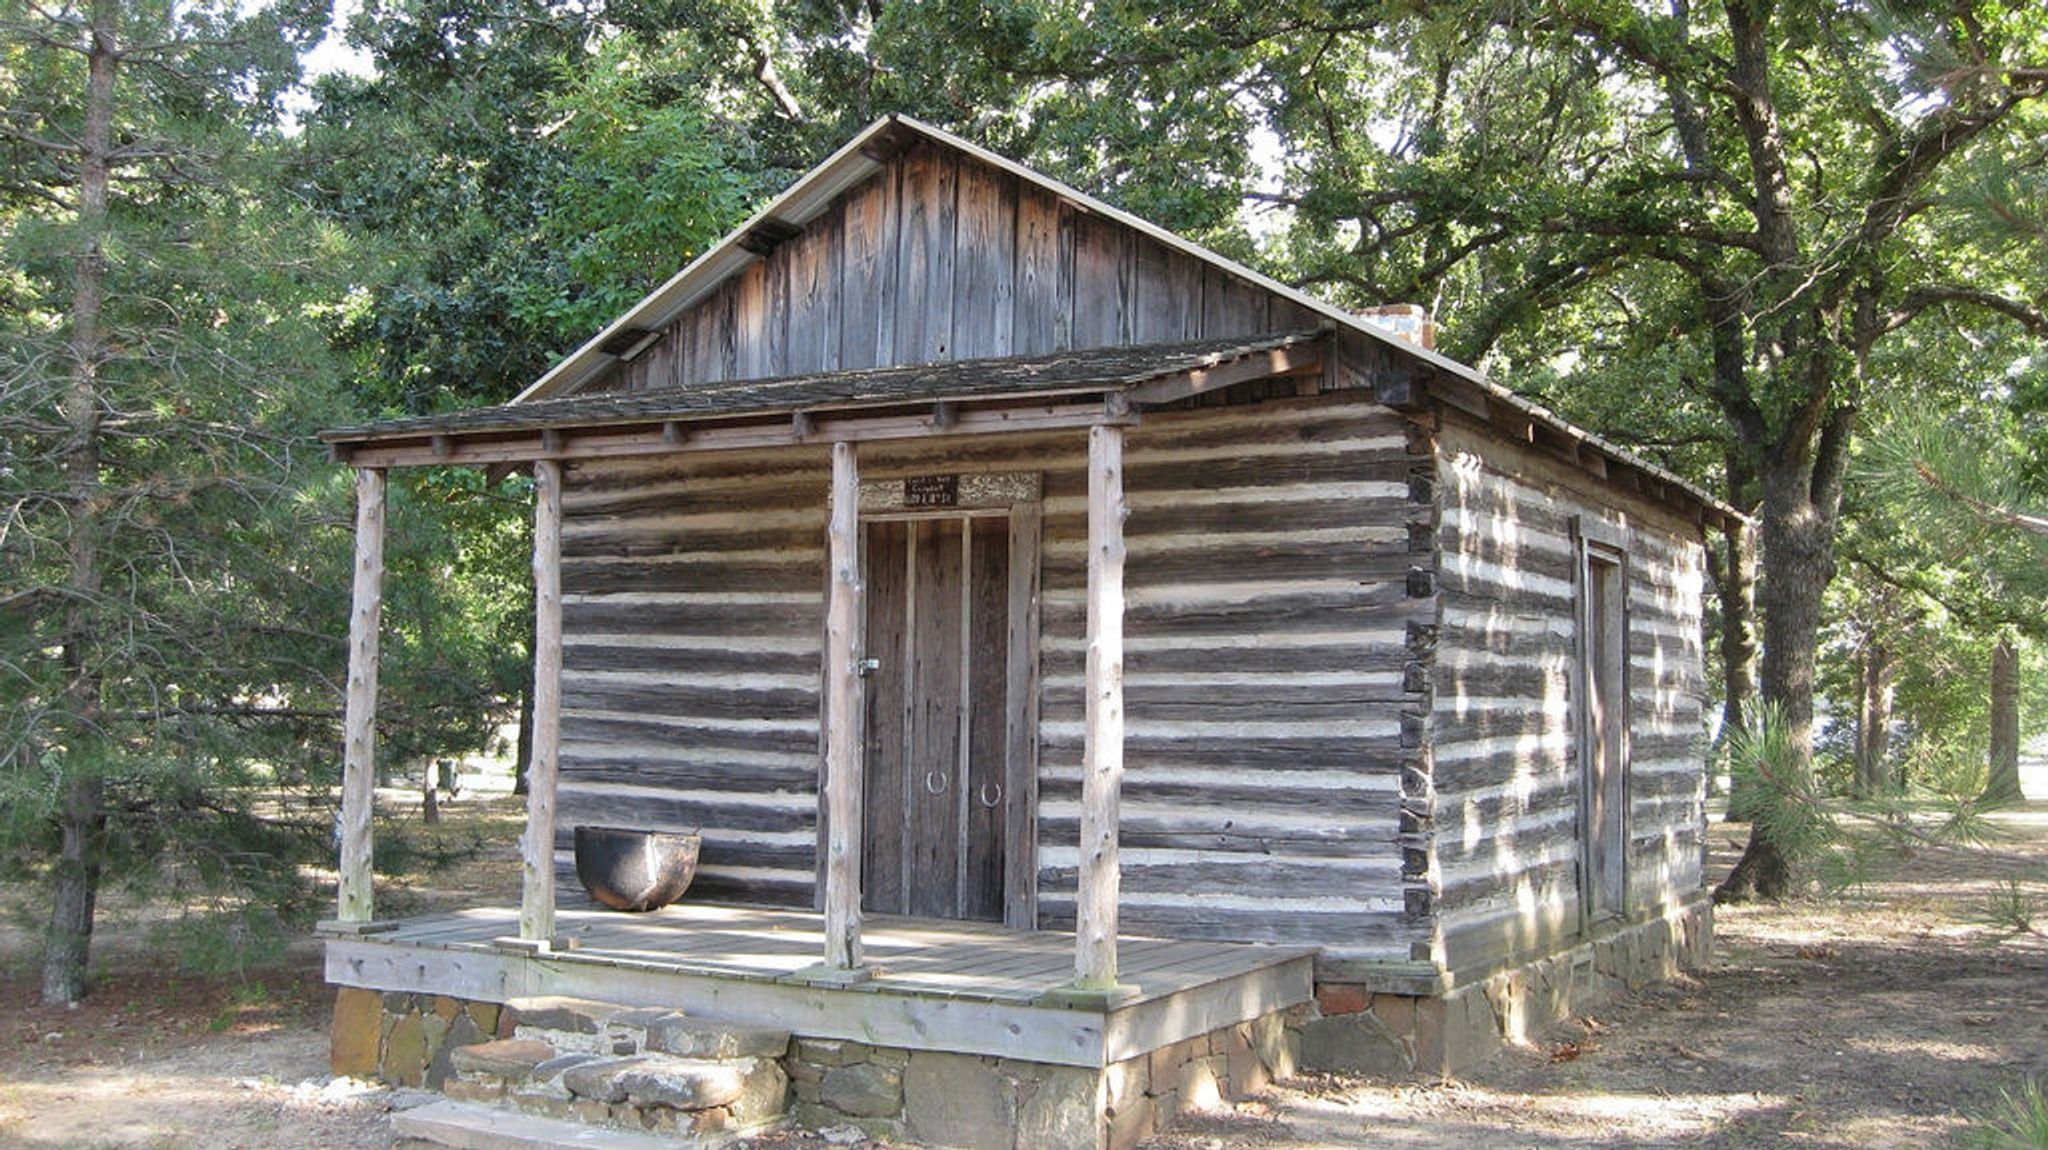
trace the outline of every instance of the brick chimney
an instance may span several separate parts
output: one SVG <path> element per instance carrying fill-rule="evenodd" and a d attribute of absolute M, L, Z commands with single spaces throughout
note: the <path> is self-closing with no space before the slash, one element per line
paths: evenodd
<path fill-rule="evenodd" d="M 1384 305 L 1360 310 L 1357 314 L 1371 324 L 1391 334 L 1415 344 L 1427 350 L 1436 350 L 1436 325 L 1426 309 L 1417 304 L 1403 303 Z"/>

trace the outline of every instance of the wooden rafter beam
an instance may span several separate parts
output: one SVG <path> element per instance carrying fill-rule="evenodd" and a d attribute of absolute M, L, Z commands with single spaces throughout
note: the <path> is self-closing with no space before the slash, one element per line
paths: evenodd
<path fill-rule="evenodd" d="M 1123 393 L 1132 403 L 1140 406 L 1170 403 L 1240 384 L 1268 378 L 1319 373 L 1323 370 L 1324 354 L 1322 345 L 1318 342 L 1288 346 L 1251 354 L 1209 367 L 1197 368 L 1126 388 Z"/>

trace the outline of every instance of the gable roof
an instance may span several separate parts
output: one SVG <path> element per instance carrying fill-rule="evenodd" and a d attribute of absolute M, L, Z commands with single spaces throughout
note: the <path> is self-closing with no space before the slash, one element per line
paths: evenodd
<path fill-rule="evenodd" d="M 567 425 L 587 419 L 618 422 L 603 413 L 620 400 L 578 395 L 589 384 L 605 385 L 613 366 L 631 363 L 692 308 L 704 305 L 852 192 L 913 146 L 927 144 L 967 157 L 1081 213 L 1135 233 L 1211 274 L 1240 281 L 1291 307 L 1294 328 L 1317 322 L 1346 343 L 1374 349 L 1391 368 L 1372 381 L 1379 401 L 1400 409 L 1428 410 L 1440 402 L 1486 422 L 1505 438 L 1567 458 L 1599 476 L 1630 475 L 1637 486 L 1687 506 L 1698 519 L 1720 526 L 1742 522 L 1740 513 L 1679 477 L 1515 394 L 1475 370 L 1400 335 L 1389 327 L 1295 289 L 973 143 L 907 116 L 891 115 L 879 119 L 551 369 L 506 405 L 456 417 L 405 419 L 336 430 L 322 436 L 339 449 L 387 438 L 472 430 L 462 416 L 497 425 L 540 427 L 552 416 Z M 772 397 L 812 396 L 813 403 L 793 406 L 821 410 L 857 404 L 854 397 L 820 385 L 824 373 L 803 371 L 753 380 L 745 387 L 697 381 L 684 390 L 644 387 L 635 393 L 654 406 L 668 405 L 674 418 L 702 417 L 721 403 L 738 415 L 769 409 Z M 911 373 L 903 379 L 963 378 L 956 370 L 933 376 Z M 1000 372 L 996 378 L 1021 383 L 1027 376 Z"/>
<path fill-rule="evenodd" d="M 1439 371 L 1492 388 L 1476 370 L 1419 345 L 1370 320 L 1288 286 L 1169 231 L 962 138 L 908 116 L 893 114 L 878 119 L 716 244 L 562 360 L 510 402 L 516 403 L 559 396 L 596 378 L 617 359 L 631 355 L 641 341 L 711 294 L 723 281 L 760 258 L 763 251 L 822 215 L 839 195 L 867 180 L 916 138 L 959 152 L 1194 259 L 1296 304 L 1322 318 L 1388 346 Z"/>

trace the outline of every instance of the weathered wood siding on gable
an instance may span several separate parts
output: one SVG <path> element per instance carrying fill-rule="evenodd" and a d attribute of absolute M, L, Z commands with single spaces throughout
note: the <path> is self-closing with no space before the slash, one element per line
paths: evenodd
<path fill-rule="evenodd" d="M 660 342 L 586 389 L 637 389 L 871 367 L 1048 353 L 1073 349 L 1185 341 L 1316 327 L 1320 316 L 967 156 L 917 143 L 804 227 L 669 324 Z"/>
<path fill-rule="evenodd" d="M 1698 528 L 1531 450 L 1454 420 L 1440 432 L 1438 623 L 1429 742 L 1433 799 L 1433 867 L 1444 964 L 1453 971 L 1552 949 L 1579 932 L 1579 777 L 1573 693 L 1578 631 L 1574 515 L 1596 520 L 1626 537 L 1628 660 L 1627 915 L 1633 919 L 1674 905 L 1700 888 L 1703 821 L 1702 719 L 1705 701 L 1700 610 L 1704 554 Z"/>

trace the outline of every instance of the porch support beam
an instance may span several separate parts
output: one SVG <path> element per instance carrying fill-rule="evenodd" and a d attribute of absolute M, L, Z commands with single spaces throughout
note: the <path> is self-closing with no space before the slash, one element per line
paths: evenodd
<path fill-rule="evenodd" d="M 859 483 L 856 447 L 852 442 L 833 443 L 828 545 L 830 576 L 825 661 L 826 695 L 825 780 L 828 835 L 824 880 L 824 976 L 852 975 L 863 968 L 861 937 L 861 856 L 863 773 L 859 737 L 861 706 L 857 644 L 862 616 L 858 529 Z"/>
<path fill-rule="evenodd" d="M 554 850 L 560 735 L 562 644 L 561 555 L 561 507 L 562 463 L 543 459 L 533 464 L 536 492 L 533 560 L 535 631 L 533 654 L 533 707 L 526 830 L 522 840 L 522 896 L 519 937 L 522 942 L 542 948 L 551 945 L 554 934 L 555 906 Z"/>
<path fill-rule="evenodd" d="M 375 717 L 377 697 L 387 476 L 381 469 L 362 469 L 357 472 L 357 512 L 348 673 L 345 703 L 345 751 L 342 796 L 337 920 L 343 927 L 360 927 L 373 921 L 372 826 L 375 774 Z"/>
<path fill-rule="evenodd" d="M 760 449 L 823 442 L 919 439 L 937 435 L 1008 434 L 1087 427 L 1106 422 L 1132 424 L 1140 420 L 1119 393 L 1111 393 L 1124 408 L 1105 417 L 1100 391 L 1080 396 L 983 406 L 947 401 L 943 424 L 939 403 L 920 413 L 864 414 L 785 413 L 758 420 L 692 422 L 677 418 L 575 428 L 550 447 L 539 430 L 517 429 L 436 432 L 448 441 L 443 454 L 435 454 L 434 435 L 395 436 L 369 441 L 331 443 L 329 451 L 339 459 L 358 467 L 478 465 L 525 461 L 552 456 L 564 459 L 617 458 L 673 453 Z"/>
<path fill-rule="evenodd" d="M 1090 429 L 1088 459 L 1088 537 L 1084 752 L 1076 933 L 1075 991 L 1112 997 L 1118 994 L 1119 809 L 1124 747 L 1123 669 L 1124 567 L 1124 521 L 1128 513 L 1123 490 L 1123 428 L 1098 424 Z"/>

